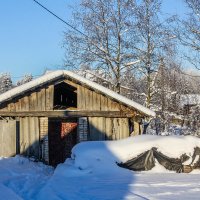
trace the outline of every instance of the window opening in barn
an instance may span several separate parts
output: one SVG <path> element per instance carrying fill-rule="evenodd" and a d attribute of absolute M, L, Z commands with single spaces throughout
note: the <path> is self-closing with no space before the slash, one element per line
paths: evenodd
<path fill-rule="evenodd" d="M 72 110 L 77 108 L 77 88 L 74 87 L 64 82 L 55 85 L 54 92 L 54 109 L 70 109 Z"/>

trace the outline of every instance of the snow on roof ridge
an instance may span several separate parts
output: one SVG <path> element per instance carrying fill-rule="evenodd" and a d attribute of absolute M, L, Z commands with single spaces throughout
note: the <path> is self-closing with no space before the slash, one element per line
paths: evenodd
<path fill-rule="evenodd" d="M 134 108 L 142 113 L 143 113 L 150 116 L 156 116 L 155 112 L 147 108 L 142 105 L 131 100 L 111 90 L 79 75 L 78 75 L 71 71 L 63 70 L 57 70 L 48 73 L 40 77 L 22 85 L 12 89 L 0 95 L 0 104 L 5 101 L 18 95 L 22 92 L 25 92 L 37 86 L 45 83 L 54 79 L 65 76 L 69 77 L 89 86 L 90 87 L 118 101 L 123 103 L 128 106 Z"/>
<path fill-rule="evenodd" d="M 31 89 L 41 84 L 43 84 L 49 81 L 64 75 L 62 71 L 60 70 L 56 70 L 58 71 L 53 71 L 41 76 L 41 77 L 35 79 L 29 82 L 22 85 L 16 87 L 6 92 L 1 94 L 0 97 L 0 104 L 4 101 L 5 101 L 18 95 L 23 92 L 29 91 Z"/>

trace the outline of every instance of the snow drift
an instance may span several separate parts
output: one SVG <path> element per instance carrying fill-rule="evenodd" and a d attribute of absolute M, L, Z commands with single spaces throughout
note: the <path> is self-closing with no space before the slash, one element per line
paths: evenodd
<path fill-rule="evenodd" d="M 16 157 L 6 158 L 1 158 L 0 156 L 0 193 L 1 195 L 0 199 L 5 200 L 15 200 L 32 199 L 36 199 L 39 191 L 45 184 L 52 175 L 53 173 L 53 168 L 49 166 L 44 165 L 43 163 L 37 162 L 33 162 L 27 158 L 26 158 L 19 156 L 14 156 Z"/>
<path fill-rule="evenodd" d="M 115 162 L 125 162 L 133 157 L 137 156 L 145 151 L 155 147 L 160 151 L 175 158 L 185 153 L 191 157 L 195 147 L 200 146 L 200 139 L 195 137 L 187 136 L 159 136 L 145 135 L 141 136 L 133 137 L 118 141 L 84 142 L 77 145 L 73 148 L 72 159 L 68 159 L 62 164 L 58 165 L 54 172 L 52 168 L 41 163 L 33 162 L 25 158 L 20 157 L 0 159 L 0 190 L 2 199 L 16 200 L 20 199 L 29 200 L 94 200 L 133 199 L 199 199 L 199 193 L 200 175 L 199 170 L 194 171 L 190 174 L 177 174 L 167 170 L 158 164 L 150 171 L 146 172 L 134 172 L 118 167 Z"/>
<path fill-rule="evenodd" d="M 190 158 L 183 164 L 187 165 L 192 162 L 192 156 L 196 147 L 200 147 L 200 138 L 192 136 L 167 136 L 167 137 L 151 135 L 140 135 L 142 136 L 131 137 L 122 140 L 116 141 L 105 141 L 87 142 L 81 143 L 75 146 L 72 151 L 72 157 L 75 163 L 75 166 L 81 169 L 96 169 L 100 170 L 112 168 L 112 170 L 116 169 L 116 163 L 122 163 L 127 161 L 155 147 L 159 153 L 160 152 L 165 155 L 173 159 L 180 158 L 184 153 Z"/>

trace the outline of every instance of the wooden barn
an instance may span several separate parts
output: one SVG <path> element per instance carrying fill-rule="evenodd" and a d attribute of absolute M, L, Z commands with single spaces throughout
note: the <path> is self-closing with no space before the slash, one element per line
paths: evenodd
<path fill-rule="evenodd" d="M 82 77 L 70 71 L 62 70 L 57 70 L 44 75 L 30 82 L 12 89 L 4 94 L 0 95 L 0 156 L 10 157 L 17 154 L 21 154 L 26 156 L 33 157 L 46 163 L 54 166 L 62 162 L 70 155 L 72 147 L 76 144 L 83 141 L 106 140 L 115 140 L 125 138 L 134 135 L 140 134 L 142 130 L 140 125 L 141 119 L 147 116 L 152 118 L 156 114 L 147 108 L 116 93 L 100 85 Z"/>

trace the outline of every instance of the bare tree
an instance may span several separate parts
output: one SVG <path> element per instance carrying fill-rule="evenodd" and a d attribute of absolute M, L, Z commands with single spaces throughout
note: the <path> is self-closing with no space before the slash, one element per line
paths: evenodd
<path fill-rule="evenodd" d="M 75 26 L 84 32 L 84 35 L 73 31 L 66 32 L 65 36 L 66 58 L 66 66 L 90 66 L 90 68 L 95 69 L 100 68 L 111 76 L 115 86 L 114 88 L 116 92 L 120 93 L 121 83 L 121 79 L 124 69 L 138 62 L 135 55 L 135 50 L 129 43 L 128 41 L 137 42 L 134 32 L 130 30 L 134 20 L 133 17 L 133 11 L 134 5 L 133 1 L 127 0 L 81 0 L 80 9 L 74 13 L 74 18 L 73 22 Z"/>
<path fill-rule="evenodd" d="M 155 88 L 155 82 L 158 70 L 160 64 L 160 60 L 161 60 L 167 56 L 173 56 L 175 49 L 174 41 L 174 37 L 173 33 L 170 28 L 170 24 L 175 20 L 173 16 L 165 18 L 165 16 L 161 17 L 161 6 L 162 0 L 143 0 L 137 5 L 136 12 L 136 16 L 137 26 L 132 28 L 137 28 L 137 37 L 139 41 L 139 46 L 136 46 L 137 50 L 137 58 L 141 61 L 136 69 L 140 71 L 143 75 L 146 81 L 146 87 L 145 91 L 146 97 L 146 106 L 151 107 L 153 97 L 156 91 Z"/>
<path fill-rule="evenodd" d="M 166 52 L 171 55 L 174 50 L 171 40 L 173 36 L 169 28 L 168 24 L 172 21 L 171 17 L 166 19 L 162 16 L 162 21 L 160 20 L 161 12 L 161 0 L 143 0 L 139 1 L 127 0 L 81 0 L 80 9 L 74 13 L 73 25 L 84 32 L 84 35 L 73 31 L 69 31 L 65 33 L 66 61 L 66 66 L 76 66 L 84 68 L 97 69 L 99 68 L 105 72 L 112 82 L 115 91 L 119 93 L 125 93 L 124 91 L 135 93 L 136 88 L 132 83 L 134 79 L 139 80 L 142 80 L 144 91 L 142 91 L 142 98 L 146 95 L 146 106 L 150 108 L 153 95 L 155 94 L 154 87 L 155 76 L 161 58 L 166 56 Z M 133 79 L 126 75 L 129 74 L 133 74 Z M 122 85 L 122 80 L 125 84 L 126 81 L 130 83 Z M 132 89 L 127 85 L 132 85 Z"/>
<path fill-rule="evenodd" d="M 181 21 L 181 25 L 179 27 L 179 38 L 182 44 L 187 48 L 184 52 L 184 56 L 186 59 L 188 61 L 194 66 L 198 69 L 200 69 L 200 0 L 184 0 L 189 10 L 189 12 L 187 15 L 186 19 L 179 20 Z"/>

